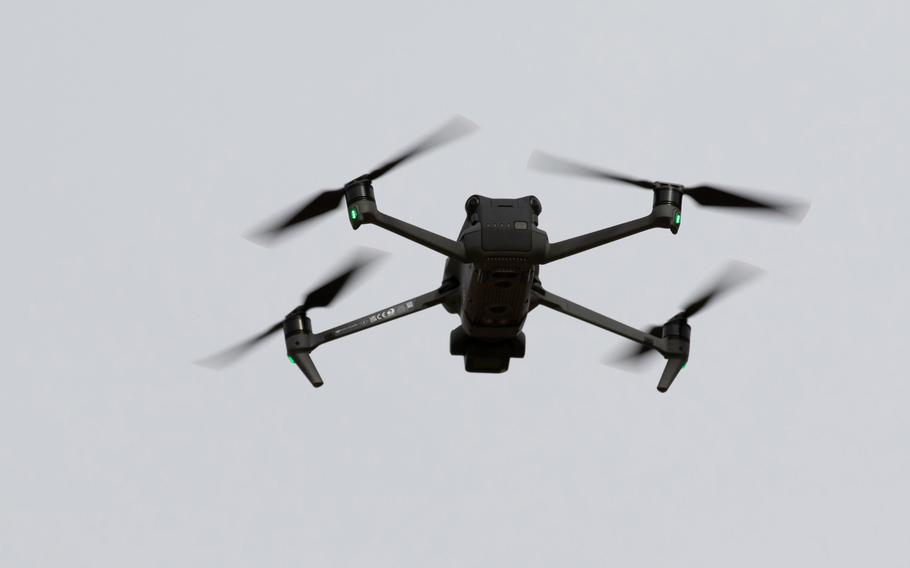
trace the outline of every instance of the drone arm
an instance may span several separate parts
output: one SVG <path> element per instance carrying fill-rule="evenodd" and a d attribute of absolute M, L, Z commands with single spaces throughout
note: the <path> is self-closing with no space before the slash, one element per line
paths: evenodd
<path fill-rule="evenodd" d="M 314 334 L 310 342 L 310 351 L 320 345 L 376 326 L 423 310 L 442 303 L 454 292 L 455 288 L 445 286 L 418 296 L 382 310 L 368 314 L 362 317 L 321 332 Z"/>
<path fill-rule="evenodd" d="M 451 258 L 465 262 L 468 261 L 463 244 L 457 242 L 427 230 L 385 214 L 377 210 L 370 221 L 376 225 L 406 238 Z"/>
<path fill-rule="evenodd" d="M 350 221 L 355 230 L 363 223 L 373 224 L 392 232 L 451 258 L 464 262 L 468 261 L 463 244 L 452 240 L 379 211 L 374 201 L 367 199 L 360 199 L 349 206 Z"/>
<path fill-rule="evenodd" d="M 662 216 L 653 212 L 646 216 L 614 226 L 550 244 L 548 248 L 544 263 L 549 262 L 570 256 L 644 231 L 649 229 L 666 226 L 662 220 Z"/>
<path fill-rule="evenodd" d="M 664 340 L 639 330 L 554 294 L 546 291 L 536 286 L 533 291 L 535 300 L 540 304 L 557 311 L 573 317 L 654 349 L 663 354 L 667 353 L 667 346 Z"/>
<path fill-rule="evenodd" d="M 289 357 L 300 369 L 315 388 L 323 385 L 323 380 L 309 354 L 316 348 L 322 344 L 422 310 L 441 303 L 457 290 L 456 286 L 444 285 L 440 288 L 390 307 L 367 315 L 363 317 L 315 334 L 310 331 L 310 320 L 303 314 L 290 314 L 284 323 L 286 348 Z"/>

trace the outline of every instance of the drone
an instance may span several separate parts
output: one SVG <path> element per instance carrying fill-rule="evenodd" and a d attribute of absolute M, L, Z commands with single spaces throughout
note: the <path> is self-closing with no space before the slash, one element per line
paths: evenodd
<path fill-rule="evenodd" d="M 691 330 L 688 320 L 721 295 L 754 277 L 760 271 L 746 264 L 730 264 L 711 285 L 661 325 L 652 325 L 643 331 L 548 291 L 540 280 L 540 266 L 652 229 L 666 229 L 675 235 L 680 229 L 684 196 L 702 206 L 752 210 L 800 220 L 808 204 L 792 201 L 770 200 L 711 185 L 686 186 L 631 177 L 538 152 L 532 153 L 528 166 L 533 169 L 624 183 L 652 192 L 651 211 L 643 217 L 553 243 L 538 225 L 543 206 L 537 197 L 501 198 L 471 195 L 465 203 L 465 220 L 455 241 L 392 216 L 379 209 L 374 190 L 374 182 L 403 163 L 474 131 L 475 124 L 458 116 L 385 163 L 335 189 L 327 189 L 254 234 L 253 239 L 266 244 L 313 219 L 336 210 L 344 200 L 348 221 L 355 231 L 363 225 L 375 225 L 446 256 L 441 285 L 425 293 L 323 331 L 314 332 L 308 311 L 328 306 L 375 260 L 375 256 L 358 256 L 344 269 L 304 296 L 303 303 L 260 334 L 197 363 L 221 369 L 273 334 L 283 330 L 287 355 L 315 388 L 324 384 L 310 354 L 321 345 L 439 305 L 460 318 L 460 324 L 449 333 L 449 354 L 463 357 L 465 371 L 473 373 L 501 373 L 507 371 L 511 359 L 525 356 L 526 342 L 522 328 L 529 313 L 540 305 L 626 338 L 638 345 L 619 360 L 636 361 L 652 352 L 667 359 L 656 390 L 666 392 L 689 359 Z"/>

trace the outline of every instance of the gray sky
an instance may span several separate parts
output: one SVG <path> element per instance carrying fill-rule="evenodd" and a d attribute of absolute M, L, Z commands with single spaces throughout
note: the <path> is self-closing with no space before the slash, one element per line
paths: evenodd
<path fill-rule="evenodd" d="M 894 2 L 716 2 L 458 3 L 90 2 L 9 3 L 0 9 L 2 246 L 4 266 L 0 419 L 0 566 L 629 566 L 906 565 L 908 490 L 907 345 L 908 132 L 907 3 Z M 392 252 L 374 274 L 330 310 L 312 312 L 315 327 L 325 328 L 429 290 L 439 283 L 444 258 L 374 227 L 351 231 L 341 209 L 270 250 L 241 237 L 278 211 L 369 169 L 457 112 L 475 120 L 483 130 L 389 175 L 376 185 L 379 206 L 393 215 L 454 237 L 467 195 L 540 197 L 543 226 L 553 241 L 645 214 L 651 197 L 635 189 L 543 175 L 524 169 L 530 150 L 539 148 L 636 175 L 685 183 L 725 183 L 812 200 L 812 210 L 800 226 L 686 206 L 680 234 L 654 231 L 544 267 L 542 282 L 555 292 L 636 326 L 665 320 L 731 257 L 764 267 L 766 275 L 693 319 L 692 358 L 667 396 L 657 393 L 658 360 L 639 376 L 600 364 L 622 339 L 540 307 L 526 323 L 528 354 L 503 375 L 466 374 L 447 346 L 456 317 L 434 309 L 322 347 L 313 354 L 327 385 L 316 392 L 288 362 L 277 337 L 226 372 L 215 373 L 189 363 L 279 319 L 360 244 Z"/>

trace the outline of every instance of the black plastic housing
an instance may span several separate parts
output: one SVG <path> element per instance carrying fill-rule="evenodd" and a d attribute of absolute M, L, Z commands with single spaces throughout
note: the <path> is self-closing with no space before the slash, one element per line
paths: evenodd
<path fill-rule="evenodd" d="M 353 229 L 357 229 L 364 223 L 364 216 L 369 214 L 375 211 L 375 197 L 372 185 L 369 180 L 355 180 L 345 186 L 345 195 L 348 217 Z"/>
<path fill-rule="evenodd" d="M 311 321 L 304 313 L 296 310 L 285 318 L 284 331 L 287 354 L 290 359 L 296 364 L 313 386 L 318 388 L 324 384 L 322 379 L 309 354 L 314 347 Z"/>
<path fill-rule="evenodd" d="M 523 358 L 525 354 L 526 343 L 525 334 L 521 331 L 514 337 L 502 339 L 487 339 L 468 336 L 460 325 L 450 333 L 450 354 L 463 356 L 465 369 L 468 372 L 485 373 L 501 373 L 508 370 L 510 358 Z"/>
<path fill-rule="evenodd" d="M 541 211 L 540 201 L 533 195 L 514 199 L 495 199 L 473 194 L 467 201 L 465 206 L 467 217 L 459 238 L 460 242 L 464 244 L 466 255 L 471 262 L 478 262 L 490 256 L 500 256 L 521 257 L 535 263 L 541 262 L 545 256 L 548 240 L 546 233 L 538 228 L 538 216 Z"/>

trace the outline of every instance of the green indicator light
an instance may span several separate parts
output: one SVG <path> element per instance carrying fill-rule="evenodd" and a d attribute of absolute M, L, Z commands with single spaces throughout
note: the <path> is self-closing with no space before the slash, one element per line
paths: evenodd
<path fill-rule="evenodd" d="M 355 206 L 350 209 L 350 216 L 351 220 L 356 220 L 358 217 L 358 212 Z"/>
<path fill-rule="evenodd" d="M 291 364 L 296 364 L 296 363 L 291 355 L 288 355 L 288 360 L 289 360 Z"/>
<path fill-rule="evenodd" d="M 681 212 L 677 211 L 674 217 L 674 224 L 679 225 L 681 222 Z"/>
<path fill-rule="evenodd" d="M 687 363 L 688 362 L 683 362 L 682 367 L 681 365 L 681 369 L 684 369 L 686 367 Z"/>

